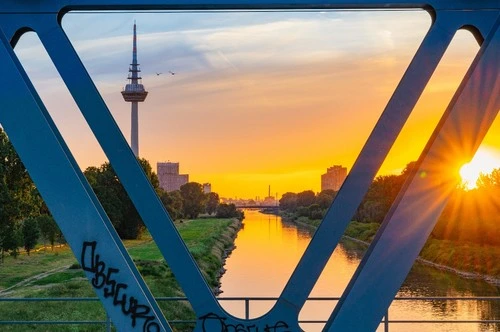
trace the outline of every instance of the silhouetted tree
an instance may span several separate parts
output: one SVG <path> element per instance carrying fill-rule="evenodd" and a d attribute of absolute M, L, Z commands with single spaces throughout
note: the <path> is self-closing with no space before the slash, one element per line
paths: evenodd
<path fill-rule="evenodd" d="M 204 211 L 204 205 L 205 195 L 203 192 L 202 185 L 198 183 L 194 182 L 190 182 L 185 184 L 180 187 L 180 191 L 183 201 L 183 213 L 185 217 L 192 218 L 197 218 L 200 213 Z"/>
<path fill-rule="evenodd" d="M 297 193 L 288 192 L 284 194 L 283 194 L 281 199 L 279 201 L 279 205 L 280 209 L 284 210 L 291 211 L 295 210 L 297 206 Z"/>
<path fill-rule="evenodd" d="M 218 205 L 216 213 L 216 217 L 219 218 L 237 218 L 242 221 L 244 217 L 244 213 L 236 208 L 235 204 L 230 204 L 222 203 Z"/>
<path fill-rule="evenodd" d="M 23 245 L 28 255 L 30 255 L 30 250 L 34 249 L 40 236 L 40 230 L 38 226 L 37 220 L 34 218 L 29 218 L 24 220 L 22 225 Z"/>
<path fill-rule="evenodd" d="M 337 192 L 333 190 L 329 189 L 321 191 L 317 196 L 316 199 L 316 203 L 323 209 L 328 209 L 333 201 L 334 198 Z"/>
<path fill-rule="evenodd" d="M 477 188 L 472 190 L 467 190 L 461 187 L 456 188 L 449 196 L 449 200 L 432 232 L 433 238 L 462 242 L 469 242 L 484 245 L 500 246 L 500 240 L 500 171 L 497 169 L 489 174 L 482 174 L 477 181 Z"/>
<path fill-rule="evenodd" d="M 375 178 L 356 213 L 354 219 L 360 222 L 376 222 L 381 223 L 386 215 L 400 190 L 405 179 L 404 175 L 383 175 Z"/>
<path fill-rule="evenodd" d="M 2 230 L 2 235 L 4 236 L 2 240 L 2 263 L 3 261 L 5 252 L 9 251 L 13 257 L 17 257 L 19 253 L 19 247 L 23 245 L 22 237 L 22 233 L 20 227 L 19 222 L 15 222 L 10 224 Z"/>
<path fill-rule="evenodd" d="M 0 249 L 2 253 L 2 260 L 6 251 L 13 251 L 14 257 L 17 252 L 17 247 L 21 245 L 19 242 L 19 226 L 17 223 L 26 218 L 38 215 L 40 211 L 40 206 L 42 201 L 37 191 L 24 166 L 4 131 L 0 127 Z"/>
<path fill-rule="evenodd" d="M 183 200 L 181 194 L 179 190 L 168 192 L 161 190 L 159 195 L 162 202 L 169 214 L 172 219 L 175 220 L 183 217 Z"/>
<path fill-rule="evenodd" d="M 313 204 L 308 207 L 309 213 L 309 218 L 313 220 L 322 219 L 323 217 L 323 212 L 319 204 Z"/>
<path fill-rule="evenodd" d="M 40 232 L 41 236 L 50 243 L 52 250 L 53 250 L 56 239 L 60 232 L 58 225 L 52 217 L 52 216 L 44 214 L 36 218 Z"/>
<path fill-rule="evenodd" d="M 476 184 L 478 189 L 484 189 L 489 190 L 493 189 L 500 190 L 500 168 L 499 168 L 492 170 L 491 174 L 485 174 L 481 173 L 478 179 Z"/>
<path fill-rule="evenodd" d="M 107 161 L 99 167 L 90 167 L 86 169 L 84 173 L 115 228 L 122 239 L 135 239 L 139 237 L 144 228 L 143 222 L 112 167 Z M 156 192 L 158 189 L 158 177 L 153 171 L 148 161 L 143 158 L 138 160 Z"/>
<path fill-rule="evenodd" d="M 311 190 L 307 190 L 297 194 L 297 206 L 308 207 L 313 204 L 315 203 L 315 198 L 316 200 L 315 193 Z"/>
<path fill-rule="evenodd" d="M 211 192 L 207 194 L 206 203 L 206 212 L 210 215 L 216 212 L 217 208 L 217 207 L 219 204 L 220 199 L 218 194 L 214 192 Z"/>

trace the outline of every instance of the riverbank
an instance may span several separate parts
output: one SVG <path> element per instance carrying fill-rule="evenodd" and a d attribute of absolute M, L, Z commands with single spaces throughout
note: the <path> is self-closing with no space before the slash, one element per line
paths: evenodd
<path fill-rule="evenodd" d="M 95 293 L 68 247 L 53 251 L 41 252 L 17 258 L 7 257 L 5 263 L 0 265 L 0 297 L 34 298 L 81 297 L 95 297 Z M 189 220 L 175 225 L 200 268 L 209 286 L 216 293 L 220 286 L 219 280 L 225 259 L 233 247 L 234 239 L 241 226 L 241 221 L 234 219 L 221 219 L 210 218 Z M 106 315 L 100 302 L 66 302 L 61 306 L 60 302 L 47 302 L 42 304 L 31 302 L 0 302 L 0 320 L 25 321 L 62 320 L 67 321 L 106 320 Z M 137 240 L 123 242 L 151 291 L 155 297 L 183 297 L 184 295 L 159 250 L 149 234 Z M 160 307 L 168 320 L 194 320 L 195 316 L 189 304 L 183 300 L 178 302 L 159 302 Z M 103 326 L 93 325 L 63 326 L 51 325 L 50 331 L 101 331 Z M 19 331 L 40 330 L 40 326 L 12 326 L 2 325 L 2 331 Z M 176 331 L 191 331 L 193 326 L 175 325 Z"/>
<path fill-rule="evenodd" d="M 495 286 L 500 286 L 500 268 L 498 259 L 500 256 L 500 248 L 491 246 L 484 246 L 468 243 L 460 243 L 449 241 L 429 238 L 417 259 L 421 263 L 435 268 L 453 273 L 465 278 L 483 280 Z M 374 223 L 361 223 L 353 221 L 349 224 L 344 236 L 345 237 L 368 246 L 372 240 L 380 224 Z M 321 220 L 311 220 L 305 217 L 294 218 L 292 214 L 284 214 L 280 216 L 288 222 L 292 222 L 300 226 L 315 230 L 320 224 Z"/>

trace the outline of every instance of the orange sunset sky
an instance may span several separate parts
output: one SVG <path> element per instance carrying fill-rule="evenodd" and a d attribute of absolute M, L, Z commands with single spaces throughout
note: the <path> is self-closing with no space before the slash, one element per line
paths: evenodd
<path fill-rule="evenodd" d="M 63 21 L 64 27 L 127 140 L 130 136 L 130 105 L 124 102 L 120 93 L 125 84 L 132 51 L 132 26 L 135 18 L 138 26 L 138 54 L 144 84 L 149 93 L 147 100 L 139 106 L 139 134 L 140 156 L 149 160 L 155 170 L 157 161 L 180 161 L 181 173 L 189 173 L 191 181 L 212 183 L 212 189 L 222 197 L 264 198 L 270 184 L 272 195 L 311 189 L 318 192 L 320 188 L 320 176 L 329 166 L 340 164 L 350 168 L 394 90 L 430 25 L 430 16 L 423 11 L 367 12 L 183 13 L 68 14 Z M 408 162 L 417 159 L 479 47 L 469 32 L 459 31 L 378 174 L 398 174 Z M 33 33 L 20 40 L 16 51 L 82 168 L 103 163 L 106 159 Z M 500 168 L 500 121 L 498 117 L 480 148 L 494 158 Z"/>

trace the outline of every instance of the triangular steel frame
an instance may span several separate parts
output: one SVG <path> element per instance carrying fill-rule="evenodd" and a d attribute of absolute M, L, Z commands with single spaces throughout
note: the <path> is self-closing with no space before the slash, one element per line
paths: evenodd
<path fill-rule="evenodd" d="M 281 0 L 233 1 L 201 0 L 196 2 L 185 0 L 51 0 L 27 1 L 3 0 L 0 6 L 0 56 L 3 74 L 10 87 L 0 89 L 0 121 L 109 315 L 119 331 L 172 331 L 168 323 L 132 261 L 12 49 L 23 32 L 32 30 L 36 32 L 69 90 L 186 295 L 197 316 L 196 331 L 301 331 L 298 322 L 299 313 L 360 202 L 405 123 L 457 30 L 465 27 L 474 33 L 481 47 L 427 145 L 326 325 L 324 331 L 374 331 L 377 327 L 430 233 L 447 201 L 446 193 L 456 185 L 456 177 L 443 170 L 454 166 L 455 161 L 471 159 L 500 110 L 499 56 L 500 52 L 500 8 L 498 0 L 470 1 L 462 0 L 394 1 L 360 0 L 343 1 Z M 223 310 L 211 291 L 146 177 L 77 54 L 60 25 L 61 17 L 70 10 L 147 10 L 322 9 L 387 9 L 393 8 L 419 8 L 427 10 L 433 17 L 432 25 L 364 146 L 353 167 L 274 307 L 264 317 L 248 320 L 233 317 Z"/>

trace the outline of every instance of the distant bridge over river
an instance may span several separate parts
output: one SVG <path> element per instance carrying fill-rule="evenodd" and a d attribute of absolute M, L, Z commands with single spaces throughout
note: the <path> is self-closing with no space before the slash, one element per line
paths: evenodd
<path fill-rule="evenodd" d="M 244 209 L 242 208 L 251 209 L 268 209 L 279 210 L 279 206 L 273 205 L 236 205 L 236 208 L 239 208 Z"/>

